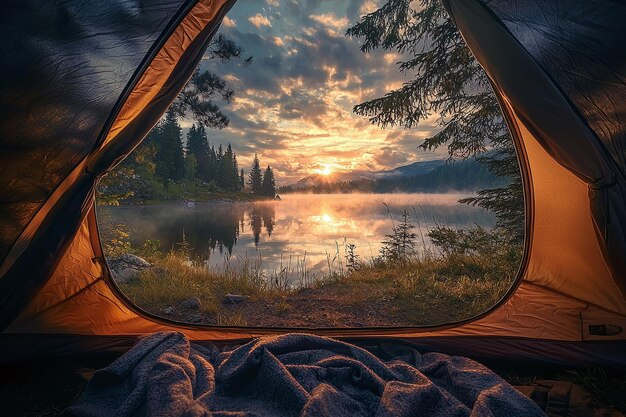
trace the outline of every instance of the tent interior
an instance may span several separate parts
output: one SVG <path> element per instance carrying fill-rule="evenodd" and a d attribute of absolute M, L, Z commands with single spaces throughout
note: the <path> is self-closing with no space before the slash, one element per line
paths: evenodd
<path fill-rule="evenodd" d="M 98 180 L 138 146 L 191 76 L 234 0 L 184 0 L 135 2 L 126 0 L 50 2 L 9 0 L 1 6 L 3 32 L 1 137 L 0 298 L 0 361 L 15 381 L 29 363 L 35 368 L 70 363 L 91 368 L 104 366 L 132 347 L 139 337 L 162 331 L 181 331 L 192 342 L 234 346 L 260 336 L 283 334 L 295 329 L 203 326 L 175 322 L 137 310 L 116 287 L 104 258 L 95 215 L 95 188 Z M 445 7 L 492 84 L 516 146 L 524 183 L 526 226 L 524 256 L 517 281 L 497 306 L 473 319 L 437 326 L 415 327 L 306 329 L 310 332 L 363 345 L 386 341 L 410 345 L 421 351 L 466 356 L 494 367 L 518 365 L 525 369 L 598 367 L 626 369 L 626 50 L 625 4 L 607 0 L 580 1 L 443 0 Z"/>

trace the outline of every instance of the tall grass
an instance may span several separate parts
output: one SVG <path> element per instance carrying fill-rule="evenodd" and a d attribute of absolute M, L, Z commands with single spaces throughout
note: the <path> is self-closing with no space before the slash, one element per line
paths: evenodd
<path fill-rule="evenodd" d="M 211 267 L 207 260 L 191 258 L 193 251 L 185 239 L 174 249 L 164 254 L 159 251 L 157 243 L 148 241 L 140 248 L 132 248 L 127 240 L 128 235 L 125 231 L 115 234 L 105 246 L 108 254 L 116 256 L 123 252 L 131 252 L 145 257 L 155 266 L 142 272 L 136 281 L 121 285 L 122 291 L 139 306 L 158 315 L 164 308 L 179 306 L 186 298 L 197 297 L 201 303 L 201 312 L 219 324 L 244 324 L 244 315 L 232 314 L 232 309 L 225 309 L 223 301 L 226 294 L 244 295 L 251 301 L 280 301 L 273 304 L 275 308 L 287 313 L 292 307 L 288 301 L 290 297 L 305 288 L 345 295 L 339 302 L 348 305 L 355 302 L 372 303 L 383 301 L 406 322 L 417 325 L 441 323 L 468 318 L 485 311 L 496 303 L 513 283 L 518 267 L 518 257 L 511 248 L 484 240 L 485 247 L 464 251 L 445 246 L 436 254 L 426 243 L 417 210 L 413 207 L 418 235 L 411 231 L 416 227 L 408 222 L 408 212 L 397 222 L 389 211 L 394 233 L 387 235 L 389 248 L 382 250 L 380 255 L 362 259 L 354 253 L 356 246 L 345 238 L 342 242 L 335 242 L 334 252 L 326 253 L 325 269 L 312 272 L 308 264 L 306 251 L 301 257 L 290 254 L 281 254 L 277 268 L 265 268 L 263 254 L 259 251 L 253 258 L 236 253 L 220 266 Z M 482 228 L 477 233 L 484 239 L 486 231 Z M 440 240 L 449 236 L 440 232 Z M 399 245 L 392 239 L 403 239 Z M 415 245 L 420 245 L 422 250 L 415 250 Z"/>

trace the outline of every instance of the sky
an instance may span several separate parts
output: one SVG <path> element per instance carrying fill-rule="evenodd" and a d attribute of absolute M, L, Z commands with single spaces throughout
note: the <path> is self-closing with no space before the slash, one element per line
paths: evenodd
<path fill-rule="evenodd" d="M 437 130 L 436 115 L 409 130 L 398 128 L 383 129 L 370 123 L 367 118 L 353 114 L 352 106 L 379 96 L 411 79 L 398 71 L 397 64 L 400 57 L 394 53 L 383 51 L 365 54 L 361 53 L 359 39 L 345 37 L 345 31 L 363 15 L 376 9 L 377 0 L 239 0 L 225 18 L 219 32 L 234 40 L 245 49 L 245 56 L 253 55 L 253 63 L 246 68 L 236 62 L 203 61 L 202 66 L 225 78 L 237 92 L 232 103 L 218 102 L 230 119 L 230 124 L 226 129 L 209 131 L 210 141 L 215 144 L 231 143 L 238 156 L 239 165 L 248 172 L 254 153 L 258 154 L 263 167 L 271 164 L 279 185 L 289 184 L 312 174 L 391 169 L 417 161 L 445 158 L 445 148 L 436 153 L 418 150 L 417 146 Z M 182 127 L 189 127 L 192 121 L 185 121 Z"/>

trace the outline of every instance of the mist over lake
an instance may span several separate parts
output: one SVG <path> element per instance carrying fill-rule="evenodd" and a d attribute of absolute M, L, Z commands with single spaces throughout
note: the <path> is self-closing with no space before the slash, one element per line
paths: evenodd
<path fill-rule="evenodd" d="M 457 203 L 468 194 L 290 194 L 282 196 L 282 201 L 197 203 L 195 207 L 189 209 L 181 202 L 138 206 L 100 207 L 98 211 L 102 232 L 106 234 L 107 226 L 124 225 L 129 234 L 132 246 L 141 246 L 145 240 L 159 241 L 160 250 L 167 251 L 179 248 L 183 240 L 189 245 L 193 258 L 202 260 L 211 267 L 221 269 L 226 265 L 235 268 L 246 260 L 269 272 L 276 272 L 303 262 L 306 255 L 306 268 L 313 274 L 327 269 L 329 260 L 336 266 L 339 260 L 335 258 L 338 250 L 341 258 L 345 255 L 344 242 L 355 244 L 357 253 L 363 261 L 378 256 L 383 241 L 404 209 L 408 210 L 417 234 L 417 250 L 431 249 L 427 231 L 437 224 L 461 229 L 476 224 L 489 228 L 495 225 L 494 216 L 484 210 Z"/>

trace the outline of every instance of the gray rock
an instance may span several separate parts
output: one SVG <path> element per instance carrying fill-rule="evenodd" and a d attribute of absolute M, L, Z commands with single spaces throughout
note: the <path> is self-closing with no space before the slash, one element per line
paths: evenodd
<path fill-rule="evenodd" d="M 114 260 L 119 263 L 123 263 L 136 268 L 148 268 L 152 266 L 151 264 L 144 259 L 138 256 L 131 254 L 124 254 Z"/>
<path fill-rule="evenodd" d="M 197 323 L 203 320 L 203 316 L 199 314 L 197 314 L 192 316 L 187 320 L 191 323 Z"/>
<path fill-rule="evenodd" d="M 201 307 L 201 303 L 199 299 L 196 297 L 192 297 L 181 302 L 181 307 L 187 309 L 198 309 Z"/>
<path fill-rule="evenodd" d="M 131 254 L 125 254 L 115 258 L 110 259 L 108 263 L 114 280 L 118 283 L 127 283 L 137 278 L 140 272 L 151 267 L 151 264 L 142 258 Z"/>
<path fill-rule="evenodd" d="M 163 314 L 168 315 L 173 315 L 174 313 L 174 308 L 170 306 L 163 309 Z"/>
<path fill-rule="evenodd" d="M 244 302 L 248 297 L 242 295 L 232 294 L 226 294 L 223 299 L 222 302 L 225 304 L 230 304 L 235 305 Z"/>

